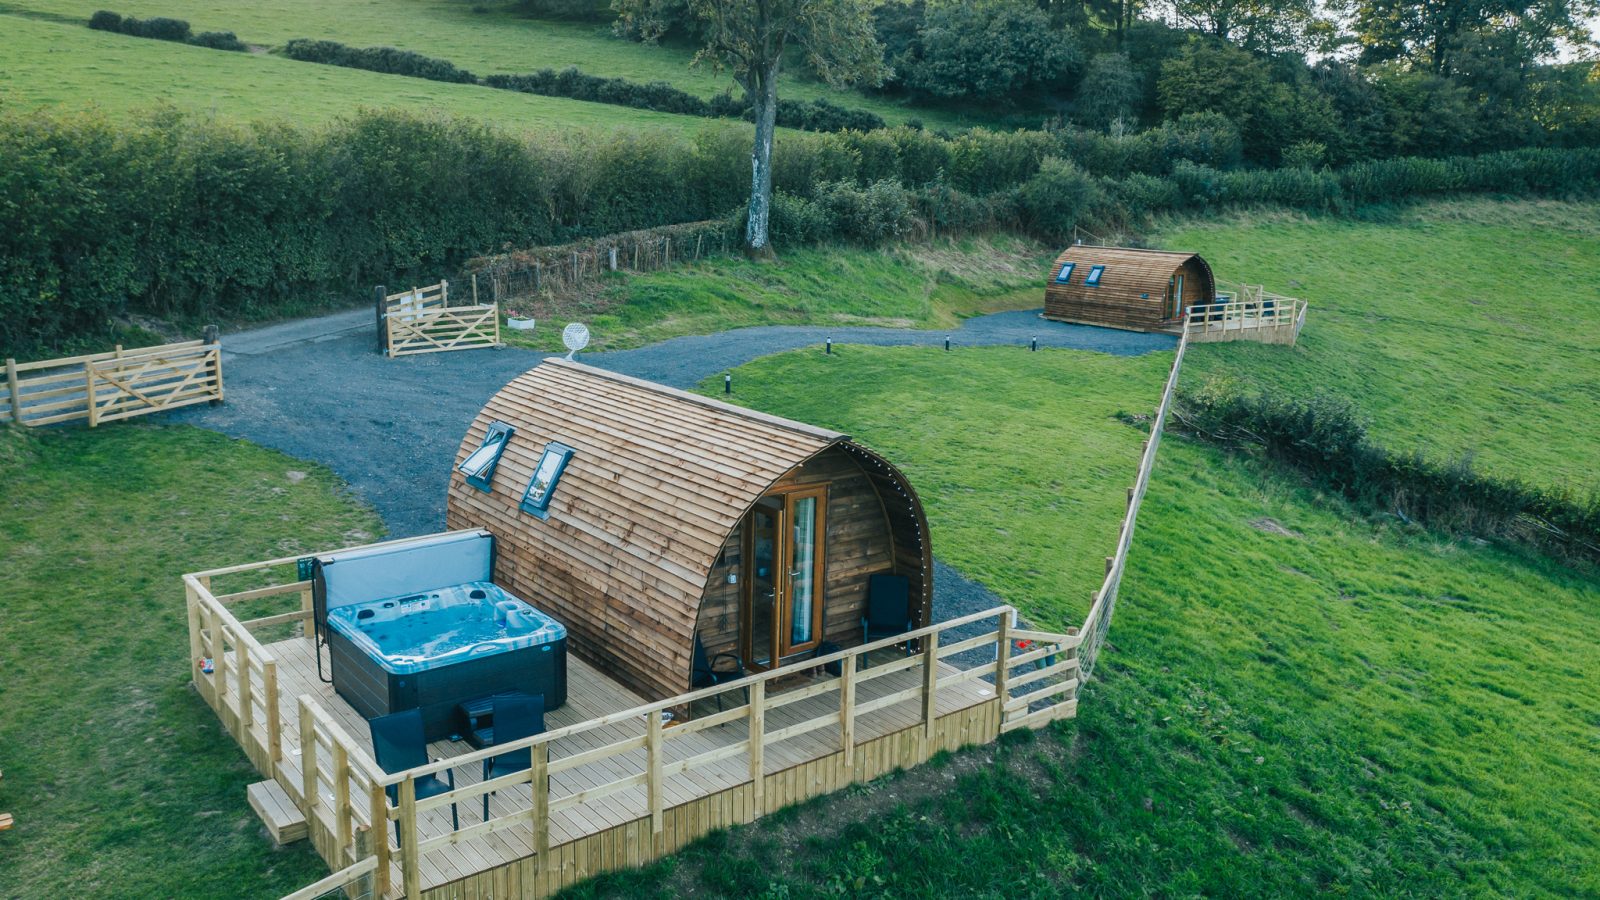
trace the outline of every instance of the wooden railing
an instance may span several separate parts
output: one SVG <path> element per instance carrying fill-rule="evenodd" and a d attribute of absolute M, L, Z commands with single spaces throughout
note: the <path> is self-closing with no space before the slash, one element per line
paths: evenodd
<path fill-rule="evenodd" d="M 283 732 L 278 690 L 278 660 L 257 639 L 248 626 L 233 615 L 224 600 L 212 594 L 207 576 L 184 575 L 190 643 L 190 660 L 195 686 L 260 771 L 274 777 L 283 758 Z"/>
<path fill-rule="evenodd" d="M 1184 322 L 1184 333 L 1197 342 L 1236 339 L 1245 339 L 1293 345 L 1305 320 L 1307 305 L 1305 301 L 1266 293 L 1257 287 L 1247 292 L 1238 294 L 1218 294 L 1219 302 L 1188 307 Z"/>
<path fill-rule="evenodd" d="M 436 284 L 387 295 L 383 286 L 376 288 L 380 349 L 390 357 L 447 351 L 499 346 L 499 306 L 495 303 L 451 307 L 449 301 L 449 285 L 446 280 Z"/>
<path fill-rule="evenodd" d="M 210 341 L 196 341 L 125 350 L 120 347 L 105 353 L 24 363 L 7 358 L 5 382 L 0 388 L 0 421 L 33 426 L 84 420 L 92 427 L 107 422 L 203 402 L 220 402 L 223 398 L 220 347 L 213 335 Z"/>
<path fill-rule="evenodd" d="M 1127 492 L 1127 508 L 1120 526 L 1115 553 L 1106 559 L 1106 572 L 1101 586 L 1091 597 L 1091 608 L 1079 629 L 1083 644 L 1078 648 L 1080 665 L 1079 678 L 1084 681 L 1091 675 L 1100 650 L 1106 639 L 1132 543 L 1138 513 L 1150 481 L 1167 417 L 1169 413 L 1190 339 L 1186 330 L 1180 340 L 1150 431 L 1149 439 L 1143 443 L 1141 457 L 1134 484 Z"/>
<path fill-rule="evenodd" d="M 839 731 L 838 749 L 848 770 L 856 744 L 855 729 L 860 717 L 912 700 L 920 702 L 919 758 L 905 761 L 910 765 L 927 759 L 936 716 L 938 689 L 982 678 L 993 681 L 1006 713 L 1004 728 L 1037 727 L 1076 708 L 1076 636 L 1016 631 L 1010 624 L 1016 612 L 1010 607 L 999 607 L 807 661 L 807 669 L 839 664 L 841 674 L 781 693 L 768 692 L 772 681 L 792 675 L 790 668 L 769 671 L 414 768 L 382 779 L 381 786 L 397 786 L 398 804 L 386 805 L 385 818 L 399 826 L 399 845 L 395 850 L 406 896 L 421 896 L 421 858 L 431 851 L 519 826 L 532 826 L 534 853 L 542 857 L 549 852 L 550 816 L 643 785 L 653 832 L 662 831 L 665 780 L 741 756 L 747 760 L 746 781 L 753 789 L 752 819 L 766 811 L 764 765 L 765 750 L 778 743 L 835 726 Z M 425 838 L 418 824 L 420 815 L 454 805 L 468 808 L 493 791 L 506 798 L 510 788 L 529 786 L 528 806 L 441 834 Z M 417 780 L 480 767 L 486 759 L 524 748 L 531 752 L 530 768 L 418 800 Z M 642 722 L 642 733 L 557 758 L 551 756 L 554 744 L 601 729 Z M 669 749 L 675 742 L 707 730 L 743 724 L 738 740 L 668 762 Z M 604 762 L 627 774 L 596 785 L 560 793 L 551 789 L 553 775 Z M 662 714 L 732 693 L 746 694 L 739 706 L 665 728 Z M 826 712 L 774 729 L 767 728 L 768 713 L 830 693 L 837 698 Z M 918 672 L 915 685 L 857 703 L 862 684 L 908 669 Z M 995 661 L 941 676 L 940 665 L 948 658 L 983 647 L 996 647 Z M 916 641 L 920 649 L 913 655 L 857 671 L 864 654 Z M 988 619 L 996 620 L 996 630 L 941 647 L 941 633 Z M 1009 653 L 1013 640 L 1031 640 L 1042 646 L 1021 654 Z M 1019 675 L 1011 670 L 1048 659 L 1055 662 Z M 1012 698 L 1009 689 L 1031 686 L 1030 690 Z M 1032 685 L 1053 677 L 1060 679 L 1039 687 Z"/>

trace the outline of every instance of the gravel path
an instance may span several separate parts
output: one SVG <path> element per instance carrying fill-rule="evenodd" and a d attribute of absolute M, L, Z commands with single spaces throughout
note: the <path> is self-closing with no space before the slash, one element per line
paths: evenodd
<path fill-rule="evenodd" d="M 327 465 L 378 511 L 393 537 L 427 533 L 442 529 L 450 463 L 470 422 L 490 396 L 517 375 L 537 364 L 545 354 L 515 348 L 420 355 L 389 360 L 376 353 L 371 310 L 358 310 L 225 336 L 222 343 L 227 402 L 219 407 L 197 406 L 167 414 L 167 420 L 198 425 Z M 969 319 L 952 332 L 875 328 L 751 327 L 705 336 L 680 337 L 634 350 L 579 354 L 586 364 L 683 388 L 764 355 L 823 343 L 940 346 L 948 333 L 955 348 L 998 345 L 1025 346 L 1036 335 L 1041 347 L 1084 349 L 1133 356 L 1175 346 L 1173 337 L 1047 322 L 1035 310 L 1001 313 Z M 943 564 L 935 563 L 935 618 L 941 621 L 998 604 L 993 594 Z"/>

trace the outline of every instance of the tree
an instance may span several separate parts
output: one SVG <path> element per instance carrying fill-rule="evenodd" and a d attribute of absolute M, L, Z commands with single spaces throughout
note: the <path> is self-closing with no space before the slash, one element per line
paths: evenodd
<path fill-rule="evenodd" d="M 755 125 L 751 187 L 746 230 L 746 252 L 754 256 L 772 255 L 769 228 L 772 193 L 772 148 L 777 107 L 777 83 L 786 53 L 796 48 L 817 75 L 836 89 L 858 83 L 878 84 L 883 74 L 882 51 L 874 35 L 871 0 L 688 0 L 686 7 L 682 0 L 614 0 L 621 29 L 652 41 L 676 24 L 674 16 L 685 13 L 698 21 L 703 38 L 694 62 L 730 71 L 754 111 Z"/>
<path fill-rule="evenodd" d="M 1247 50 L 1272 53 L 1305 48 L 1308 36 L 1314 29 L 1317 21 L 1315 0 L 1174 0 L 1173 9 L 1179 21 L 1204 33 L 1228 40 Z"/>
<path fill-rule="evenodd" d="M 1401 61 L 1420 66 L 1436 74 L 1450 74 L 1455 57 L 1467 47 L 1471 34 L 1507 33 L 1515 39 L 1502 49 L 1522 55 L 1528 62 L 1551 59 L 1563 43 L 1592 49 L 1597 43 L 1587 21 L 1600 13 L 1600 0 L 1394 0 L 1345 0 L 1363 62 Z"/>
<path fill-rule="evenodd" d="M 961 3 L 936 7 L 928 12 L 912 51 L 895 62 L 908 86 L 933 96 L 1012 102 L 1017 93 L 1031 89 L 1061 86 L 1082 64 L 1082 55 L 1072 32 L 1053 26 L 1049 16 L 1025 0 L 996 0 L 987 4 Z"/>
<path fill-rule="evenodd" d="M 1142 96 L 1139 74 L 1133 68 L 1126 53 L 1099 53 L 1092 59 L 1079 85 L 1075 108 L 1076 118 L 1085 124 L 1104 129 L 1119 119 L 1131 126 L 1135 108 Z"/>

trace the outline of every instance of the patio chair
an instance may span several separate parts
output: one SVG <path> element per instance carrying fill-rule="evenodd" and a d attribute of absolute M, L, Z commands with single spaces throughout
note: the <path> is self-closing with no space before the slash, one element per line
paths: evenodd
<path fill-rule="evenodd" d="M 869 577 L 865 613 L 862 617 L 863 643 L 869 643 L 880 638 L 889 637 L 911 631 L 913 626 L 910 613 L 909 580 L 906 576 L 887 574 L 874 574 Z M 906 641 L 905 646 L 906 655 L 911 656 L 911 641 Z"/>
<path fill-rule="evenodd" d="M 422 714 L 419 708 L 369 719 L 369 724 L 376 762 L 386 773 L 393 774 L 428 764 Z M 441 781 L 436 773 L 419 777 L 414 780 L 416 799 L 421 799 L 445 793 L 454 789 L 453 771 L 447 768 L 444 773 L 446 780 Z M 390 785 L 386 789 L 389 801 L 398 804 L 399 785 Z M 451 803 L 452 830 L 459 830 L 459 819 L 456 804 Z M 401 840 L 398 820 L 395 826 L 397 846 Z"/>
<path fill-rule="evenodd" d="M 746 675 L 741 656 L 732 652 L 722 652 L 708 657 L 707 652 L 697 631 L 694 637 L 691 682 L 691 689 L 697 689 L 734 681 Z M 719 661 L 730 660 L 733 667 L 731 671 L 717 668 Z M 718 712 L 723 710 L 723 695 L 717 694 Z"/>
<path fill-rule="evenodd" d="M 496 697 L 493 702 L 493 735 L 495 744 L 506 744 L 542 733 L 546 730 L 544 720 L 544 695 Z M 492 757 L 483 761 L 482 779 L 486 781 L 532 768 L 531 749 L 525 747 Z M 483 821 L 489 820 L 489 800 L 491 792 L 483 794 Z"/>

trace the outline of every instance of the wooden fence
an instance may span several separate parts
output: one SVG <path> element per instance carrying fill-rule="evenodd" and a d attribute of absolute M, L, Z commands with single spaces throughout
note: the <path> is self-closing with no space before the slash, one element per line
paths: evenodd
<path fill-rule="evenodd" d="M 1219 292 L 1215 303 L 1188 307 L 1184 322 L 1184 331 L 1194 343 L 1244 340 L 1266 343 L 1294 345 L 1305 321 L 1307 306 L 1305 301 L 1266 292 L 1261 286 L 1239 285 L 1235 289 Z"/>
<path fill-rule="evenodd" d="M 499 307 L 497 303 L 450 307 L 448 280 L 387 295 L 385 286 L 375 288 L 379 349 L 391 358 L 408 355 L 499 346 Z"/>
<path fill-rule="evenodd" d="M 198 691 L 259 770 L 277 781 L 306 818 L 310 838 L 336 874 L 292 896 L 313 897 L 342 886 L 384 894 L 395 871 L 408 898 L 422 895 L 421 857 L 518 826 L 532 827 L 534 866 L 542 870 L 550 856 L 550 816 L 570 809 L 604 819 L 605 798 L 641 786 L 647 794 L 645 835 L 660 835 L 668 812 L 664 784 L 671 778 L 711 779 L 712 768 L 742 756 L 744 822 L 809 796 L 923 761 L 939 749 L 992 740 L 1003 731 L 1043 725 L 1076 713 L 1080 637 L 1018 629 L 1012 607 L 1000 607 L 817 658 L 807 668 L 839 665 L 839 674 L 781 692 L 769 690 L 775 679 L 793 677 L 793 668 L 765 672 L 395 774 L 381 772 L 369 754 L 310 696 L 295 697 L 298 728 L 286 727 L 278 695 L 278 659 L 254 632 L 299 624 L 309 641 L 310 582 L 284 576 L 296 557 L 185 575 L 191 654 Z M 826 786 L 802 795 L 772 785 L 781 776 L 762 772 L 767 747 L 829 728 L 837 730 Z M 506 810 L 512 786 L 527 788 L 507 812 L 448 833 L 427 835 L 418 826 L 418 815 L 453 803 L 467 807 L 498 791 L 497 807 Z M 920 705 L 919 725 L 900 733 L 858 742 L 855 727 L 866 717 L 911 700 Z M 531 768 L 488 781 L 467 784 L 484 759 L 523 747 L 532 752 Z M 938 714 L 938 693 L 971 690 L 979 680 L 988 703 L 953 713 Z M 678 713 L 718 696 L 740 698 L 737 706 L 663 727 L 663 711 Z M 578 789 L 553 785 L 551 775 L 596 767 L 622 776 Z M 769 712 L 831 696 L 822 713 L 769 727 Z M 424 799 L 416 798 L 417 779 L 447 772 L 460 773 L 455 791 Z M 670 752 L 680 740 L 725 725 L 715 749 Z M 258 582 L 278 577 L 283 583 L 217 594 L 212 579 L 241 575 Z M 857 671 L 864 655 L 904 644 L 910 639 L 919 651 Z M 568 738 L 613 734 L 616 726 L 635 729 L 628 738 L 574 752 Z M 669 851 L 712 827 L 674 834 L 671 846 L 655 838 L 643 860 Z M 264 601 L 278 604 L 265 615 L 242 621 L 231 612 L 242 603 L 260 611 Z M 911 687 L 893 679 L 856 702 L 863 685 L 898 673 Z M 548 875 L 564 885 L 577 876 L 568 872 Z M 871 766 L 852 758 L 871 749 Z M 956 639 L 957 628 L 982 634 Z M 391 803 L 385 790 L 394 787 L 398 802 Z"/>
<path fill-rule="evenodd" d="M 5 360 L 6 376 L 0 400 L 0 421 L 35 426 L 84 420 L 92 427 L 98 424 L 205 402 L 220 402 L 224 399 L 219 346 L 213 332 L 209 339 L 126 350 L 119 346 L 110 352 L 26 363 Z"/>

